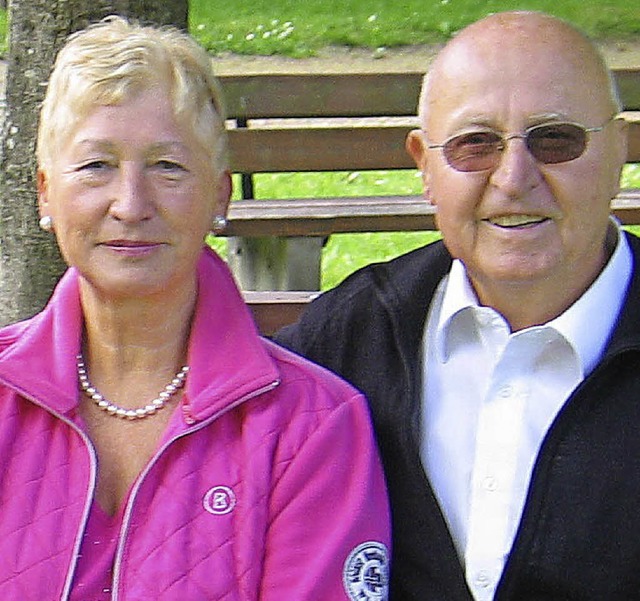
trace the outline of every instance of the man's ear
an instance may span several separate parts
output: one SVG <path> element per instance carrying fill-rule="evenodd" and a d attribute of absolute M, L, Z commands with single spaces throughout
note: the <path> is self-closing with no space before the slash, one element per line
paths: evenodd
<path fill-rule="evenodd" d="M 423 163 L 426 159 L 426 153 L 424 135 L 423 131 L 419 129 L 413 129 L 408 133 L 405 144 L 406 150 L 413 159 L 418 169 L 423 171 Z"/>
<path fill-rule="evenodd" d="M 614 170 L 613 179 L 611 185 L 610 197 L 613 198 L 620 192 L 622 171 L 627 161 L 628 155 L 628 122 L 624 119 L 614 119 L 613 125 L 614 131 L 614 144 L 616 155 L 615 159 L 618 167 Z"/>
<path fill-rule="evenodd" d="M 431 204 L 433 204 L 430 191 L 429 180 L 429 173 L 427 168 L 428 156 L 425 134 L 421 129 L 415 129 L 410 131 L 406 138 L 405 147 L 410 156 L 413 158 L 417 168 L 422 174 L 423 193 L 424 198 Z"/>

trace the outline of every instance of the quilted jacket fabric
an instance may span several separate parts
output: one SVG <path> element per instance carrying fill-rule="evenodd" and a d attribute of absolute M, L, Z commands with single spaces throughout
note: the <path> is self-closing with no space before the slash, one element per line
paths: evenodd
<path fill-rule="evenodd" d="M 115 563 L 112 600 L 194 600 L 248 601 L 385 599 L 389 521 L 385 487 L 365 403 L 360 393 L 327 372 L 260 338 L 223 261 L 205 250 L 199 264 L 199 295 L 189 348 L 189 372 L 183 405 L 175 411 L 154 457 L 133 486 L 126 505 Z M 94 450 L 77 419 L 78 389 L 75 362 L 83 329 L 76 271 L 66 272 L 45 310 L 33 318 L 0 330 L 0 509 L 0 599 L 40 600 L 67 599 L 73 583 L 74 569 L 95 486 L 97 466 Z"/>

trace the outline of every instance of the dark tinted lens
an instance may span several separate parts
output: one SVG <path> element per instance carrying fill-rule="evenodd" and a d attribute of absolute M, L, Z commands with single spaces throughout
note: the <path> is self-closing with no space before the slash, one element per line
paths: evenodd
<path fill-rule="evenodd" d="M 587 132 L 578 125 L 570 124 L 550 124 L 534 127 L 528 131 L 526 141 L 528 149 L 537 160 L 543 163 L 550 164 L 566 162 L 578 158 L 585 151 Z"/>
<path fill-rule="evenodd" d="M 493 132 L 473 132 L 457 136 L 447 141 L 443 147 L 443 152 L 448 163 L 457 170 L 465 172 L 485 170 L 495 166 L 502 144 L 500 136 Z"/>

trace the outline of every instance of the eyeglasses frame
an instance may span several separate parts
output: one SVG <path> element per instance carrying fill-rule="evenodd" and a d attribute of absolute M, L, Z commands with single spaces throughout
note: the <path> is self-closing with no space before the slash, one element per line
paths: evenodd
<path fill-rule="evenodd" d="M 616 113 L 608 118 L 602 125 L 594 127 L 587 127 L 580 123 L 571 121 L 554 121 L 546 123 L 537 124 L 525 129 L 523 133 L 514 133 L 501 136 L 501 143 L 497 150 L 502 153 L 505 150 L 507 142 L 514 139 L 519 139 L 526 140 L 531 131 L 541 127 L 552 125 L 572 125 L 579 128 L 588 134 L 604 130 L 609 123 L 623 118 L 620 114 Z M 448 138 L 441 144 L 430 143 L 428 139 L 426 130 L 422 129 L 426 142 L 426 148 L 431 149 L 443 149 L 452 140 L 465 134 L 456 134 Z M 567 161 L 563 161 L 553 164 L 560 164 L 574 160 L 583 155 L 590 139 L 587 135 L 587 143 L 582 153 L 576 157 Z M 471 173 L 490 170 L 491 168 L 468 171 L 460 171 L 462 172 Z M 448 165 L 458 171 L 448 160 L 443 150 L 443 155 Z M 527 150 L 534 158 L 538 162 L 545 164 L 537 159 L 529 150 L 527 145 Z M 475 132 L 466 132 L 469 133 L 477 133 Z"/>

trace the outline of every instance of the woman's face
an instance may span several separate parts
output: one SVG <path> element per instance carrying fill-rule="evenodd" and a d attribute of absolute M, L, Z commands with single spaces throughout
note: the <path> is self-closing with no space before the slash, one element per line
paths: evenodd
<path fill-rule="evenodd" d="M 176 122 L 166 88 L 157 85 L 118 105 L 96 107 L 69 136 L 50 166 L 38 173 L 39 213 L 52 216 L 58 244 L 67 263 L 78 270 L 85 283 L 103 295 L 120 298 L 166 294 L 180 286 L 195 286 L 195 266 L 214 215 L 226 213 L 230 189 L 228 172 L 216 173 L 211 162 L 211 153 L 204 149 L 193 134 Z"/>

